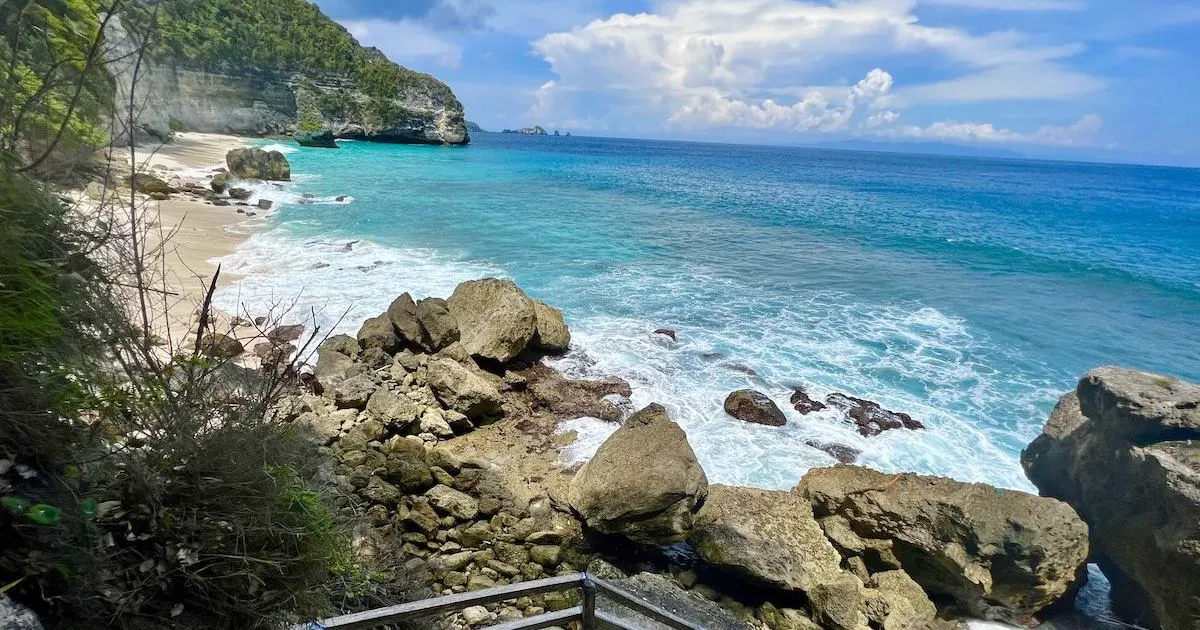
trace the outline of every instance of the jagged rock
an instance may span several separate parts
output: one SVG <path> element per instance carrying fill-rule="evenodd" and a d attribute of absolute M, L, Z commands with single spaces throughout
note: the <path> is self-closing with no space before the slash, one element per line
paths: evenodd
<path fill-rule="evenodd" d="M 296 351 L 296 346 L 291 343 L 260 342 L 253 347 L 253 352 L 260 360 L 263 366 L 277 365 L 286 362 L 289 357 Z"/>
<path fill-rule="evenodd" d="M 264 210 L 270 210 L 273 206 L 273 201 L 266 199 L 260 199 L 256 202 L 257 208 Z"/>
<path fill-rule="evenodd" d="M 1169 630 L 1194 629 L 1200 616 L 1200 393 L 1200 385 L 1166 376 L 1107 366 L 1087 373 L 1074 391 L 1062 397 L 1041 434 L 1022 454 L 1023 468 L 1042 494 L 1061 499 L 1072 505 L 1089 525 L 1094 556 L 1113 586 L 1114 608 L 1130 621 L 1145 627 L 1159 627 Z"/>
<path fill-rule="evenodd" d="M 388 506 L 394 506 L 400 502 L 403 497 L 403 493 L 395 486 L 374 475 L 370 479 L 366 488 L 360 491 L 363 497 L 377 504 Z"/>
<path fill-rule="evenodd" d="M 462 344 L 471 355 L 498 362 L 505 363 L 518 356 L 529 344 L 536 332 L 536 314 L 532 300 L 512 281 L 493 278 L 469 281 L 458 285 L 448 301 L 449 309 L 459 324 Z"/>
<path fill-rule="evenodd" d="M 856 466 L 839 466 L 809 470 L 794 491 L 808 499 L 820 523 L 843 519 L 851 530 L 845 535 L 887 541 L 899 565 L 931 595 L 951 598 L 966 613 L 986 619 L 1013 620 L 1020 616 L 1033 614 L 1058 600 L 1073 587 L 1088 554 L 1087 527 L 1068 505 L 1057 500 L 1038 497 L 1021 492 L 907 473 L 892 475 Z M 826 534 L 837 543 L 840 535 L 826 528 Z"/>
<path fill-rule="evenodd" d="M 866 630 L 868 618 L 863 611 L 864 605 L 862 583 L 858 578 L 847 572 L 828 574 L 824 579 L 814 585 L 807 592 L 813 620 L 823 628 L 835 630 Z"/>
<path fill-rule="evenodd" d="M 613 397 L 626 402 L 632 391 L 628 383 L 620 378 L 597 380 L 572 380 L 543 365 L 536 365 L 528 371 L 525 385 L 537 407 L 544 408 L 556 417 L 567 419 L 589 416 L 618 423 L 628 415 L 628 411 L 615 401 Z"/>
<path fill-rule="evenodd" d="M 268 340 L 274 343 L 293 342 L 299 340 L 305 329 L 304 324 L 295 324 L 291 325 L 280 325 L 267 332 L 266 336 Z"/>
<path fill-rule="evenodd" d="M 425 492 L 425 496 L 429 498 L 430 503 L 435 509 L 452 517 L 459 521 L 468 521 L 476 517 L 479 512 L 478 502 L 471 496 L 444 485 L 437 485 Z"/>
<path fill-rule="evenodd" d="M 206 356 L 218 359 L 231 359 L 239 356 L 245 352 L 243 345 L 234 337 L 220 333 L 209 333 L 202 337 L 199 348 L 201 353 Z"/>
<path fill-rule="evenodd" d="M 861 451 L 850 446 L 838 443 L 820 441 L 813 439 L 807 439 L 803 442 L 810 447 L 823 451 L 833 457 L 841 463 L 851 464 L 861 455 Z"/>
<path fill-rule="evenodd" d="M 539 349 L 553 353 L 565 352 L 569 348 L 571 338 L 569 330 L 566 324 L 561 310 L 550 306 L 535 299 L 533 303 L 536 317 L 536 334 L 535 343 Z"/>
<path fill-rule="evenodd" d="M 406 396 L 402 396 L 383 388 L 379 388 L 372 393 L 366 404 L 366 410 L 369 415 L 394 428 L 398 431 L 402 431 L 417 420 L 420 410 L 419 406 Z"/>
<path fill-rule="evenodd" d="M 695 511 L 703 502 L 707 494 L 707 478 L 681 428 L 669 418 L 665 408 L 657 404 L 651 404 L 633 415 L 601 445 L 595 456 L 580 469 L 568 487 L 568 503 L 582 517 L 588 527 L 601 532 L 624 535 L 634 541 L 652 544 L 676 542 L 687 537 L 695 518 Z"/>
<path fill-rule="evenodd" d="M 438 410 L 433 407 L 427 407 L 418 420 L 418 427 L 421 434 L 431 434 L 440 438 L 452 438 L 455 434 L 453 429 Z"/>
<path fill-rule="evenodd" d="M 226 155 L 226 160 L 230 173 L 238 178 L 280 181 L 290 181 L 290 165 L 282 153 L 278 151 L 266 151 L 256 148 L 240 148 L 229 151 Z"/>
<path fill-rule="evenodd" d="M 251 197 L 252 193 L 250 190 L 238 187 L 233 187 L 228 189 L 229 198 L 242 201 L 247 200 Z"/>
<path fill-rule="evenodd" d="M 796 388 L 790 398 L 789 402 L 797 412 L 803 415 L 817 411 L 824 410 L 827 405 L 810 397 L 805 390 L 801 388 Z"/>
<path fill-rule="evenodd" d="M 390 354 L 396 352 L 401 344 L 391 320 L 388 316 L 382 315 L 376 317 L 368 318 L 361 326 L 356 336 L 361 349 L 378 348 Z"/>
<path fill-rule="evenodd" d="M 323 129 L 316 131 L 296 131 L 292 137 L 301 147 L 322 148 L 328 148 L 335 149 L 339 148 L 335 140 L 334 134 L 328 129 Z"/>
<path fill-rule="evenodd" d="M 384 452 L 386 456 L 386 479 L 408 492 L 413 492 L 423 490 L 433 485 L 433 477 L 426 459 L 426 452 L 422 445 L 412 440 L 401 438 L 391 438 L 384 446 Z"/>
<path fill-rule="evenodd" d="M 302 414 L 293 422 L 297 427 L 311 435 L 315 441 L 321 444 L 328 444 L 340 434 L 341 422 L 338 418 L 327 414 L 319 414 L 307 412 Z"/>
<path fill-rule="evenodd" d="M 381 439 L 385 431 L 385 429 L 382 424 L 375 420 L 368 419 L 356 425 L 339 441 L 339 445 L 343 450 L 362 449 L 367 443 Z"/>
<path fill-rule="evenodd" d="M 43 627 L 38 617 L 31 610 L 0 593 L 0 630 L 42 630 Z"/>
<path fill-rule="evenodd" d="M 415 304 L 415 315 L 421 334 L 419 341 L 421 346 L 429 352 L 436 352 L 460 340 L 460 331 L 458 322 L 450 312 L 446 301 L 440 298 L 427 298 L 419 301 Z"/>
<path fill-rule="evenodd" d="M 828 540 L 814 517 L 809 501 L 794 493 L 717 485 L 709 486 L 707 499 L 699 511 L 689 540 L 702 559 L 742 580 L 755 584 L 785 590 L 806 592 L 818 583 L 840 572 L 841 556 Z"/>
<path fill-rule="evenodd" d="M 502 412 L 502 399 L 498 391 L 490 382 L 453 360 L 443 358 L 431 361 L 428 366 L 427 381 L 435 396 L 448 408 L 463 414 L 469 418 L 478 418 L 495 415 Z"/>
<path fill-rule="evenodd" d="M 315 373 L 318 382 L 326 389 L 333 389 L 348 377 L 354 365 L 352 357 L 357 356 L 359 350 L 357 340 L 346 335 L 337 335 L 326 340 L 319 345 L 317 352 L 318 358 Z"/>
<path fill-rule="evenodd" d="M 891 570 L 876 573 L 870 576 L 864 596 L 864 605 L 867 616 L 873 623 L 873 627 L 878 627 L 884 630 L 906 630 L 920 628 L 928 628 L 935 620 L 937 611 L 936 607 L 929 599 L 922 588 L 905 571 Z"/>
<path fill-rule="evenodd" d="M 677 335 L 675 330 L 671 329 L 663 328 L 659 328 L 654 331 L 654 334 L 657 334 L 665 336 L 669 338 L 673 341 L 677 341 Z"/>
<path fill-rule="evenodd" d="M 408 343 L 419 346 L 422 338 L 422 331 L 416 315 L 416 304 L 410 294 L 406 292 L 394 299 L 387 309 L 387 315 L 393 325 L 396 332 Z"/>
<path fill-rule="evenodd" d="M 885 409 L 875 402 L 838 393 L 833 393 L 826 397 L 826 403 L 844 411 L 857 427 L 860 434 L 867 437 L 875 436 L 887 430 L 904 428 L 913 430 L 924 429 L 924 425 L 907 414 L 902 412 L 896 412 Z"/>
<path fill-rule="evenodd" d="M 210 182 L 210 186 L 213 191 L 217 193 L 222 193 L 227 189 L 229 182 L 229 177 L 228 173 L 223 172 L 215 174 Z"/>
<path fill-rule="evenodd" d="M 355 338 L 345 334 L 338 334 L 330 337 L 322 342 L 319 346 L 319 350 L 325 350 L 339 353 L 349 358 L 355 358 L 360 352 L 360 348 L 358 343 Z"/>
<path fill-rule="evenodd" d="M 346 408 L 363 409 L 379 386 L 366 374 L 361 374 L 344 380 L 334 387 L 334 402 L 340 408 Z"/>
<path fill-rule="evenodd" d="M 724 409 L 727 414 L 745 422 L 777 427 L 786 425 L 786 419 L 783 413 L 769 397 L 758 391 L 747 389 L 743 389 L 732 392 L 728 395 L 724 403 Z"/>

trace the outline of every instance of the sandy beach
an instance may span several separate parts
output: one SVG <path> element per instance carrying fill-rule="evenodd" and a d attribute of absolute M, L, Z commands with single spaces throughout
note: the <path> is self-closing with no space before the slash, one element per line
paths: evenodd
<path fill-rule="evenodd" d="M 145 209 L 149 214 L 150 235 L 162 245 L 162 276 L 167 292 L 165 304 L 166 332 L 176 343 L 193 335 L 197 312 L 217 267 L 214 260 L 232 253 L 252 232 L 245 208 L 215 205 L 192 195 L 174 193 L 168 200 L 147 200 Z M 134 155 L 139 171 L 153 174 L 177 188 L 189 183 L 207 187 L 213 175 L 225 165 L 225 155 L 230 150 L 247 144 L 244 138 L 226 135 L 197 133 L 177 133 L 172 142 L 156 146 L 139 146 Z M 223 286 L 238 279 L 233 274 L 221 273 L 218 285 Z M 128 150 L 112 156 L 128 163 Z"/>

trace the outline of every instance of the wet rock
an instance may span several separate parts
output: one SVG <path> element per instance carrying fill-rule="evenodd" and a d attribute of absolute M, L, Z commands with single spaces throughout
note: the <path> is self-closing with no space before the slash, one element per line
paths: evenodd
<path fill-rule="evenodd" d="M 849 464 L 854 462 L 861 455 L 861 451 L 847 445 L 838 443 L 821 441 L 813 439 L 807 439 L 803 442 L 809 446 L 827 453 L 841 463 Z"/>
<path fill-rule="evenodd" d="M 246 201 L 251 197 L 252 193 L 250 190 L 244 188 L 235 187 L 229 188 L 228 193 L 231 199 Z"/>
<path fill-rule="evenodd" d="M 654 334 L 662 335 L 668 337 L 673 341 L 677 341 L 677 335 L 675 330 L 671 329 L 663 328 L 659 328 L 654 331 Z"/>
<path fill-rule="evenodd" d="M 502 413 L 502 399 L 497 389 L 488 381 L 454 361 L 449 359 L 437 359 L 430 362 L 426 378 L 435 395 L 446 407 L 462 414 L 471 419 L 481 418 Z"/>
<path fill-rule="evenodd" d="M 222 193 L 227 189 L 229 182 L 229 175 L 226 173 L 216 173 L 210 182 L 211 189 L 216 193 Z"/>
<path fill-rule="evenodd" d="M 238 178 L 283 181 L 290 181 L 290 165 L 282 153 L 278 151 L 266 151 L 256 148 L 240 148 L 229 151 L 226 155 L 226 160 L 230 173 Z"/>
<path fill-rule="evenodd" d="M 1011 621 L 1038 612 L 1071 590 L 1088 555 L 1087 527 L 1066 503 L 1021 492 L 908 473 L 891 475 L 856 466 L 839 466 L 809 470 L 794 491 L 807 498 L 828 536 L 841 546 L 854 545 L 847 537 L 884 541 L 900 565 L 928 594 L 953 600 L 962 612 L 982 618 Z M 843 522 L 842 532 L 831 530 L 831 523 Z"/>
<path fill-rule="evenodd" d="M 741 421 L 777 427 L 786 425 L 786 419 L 782 412 L 770 398 L 764 394 L 754 390 L 745 389 L 735 391 L 729 394 L 724 403 L 724 409 L 726 413 Z"/>
<path fill-rule="evenodd" d="M 793 405 L 794 409 L 801 414 L 805 415 L 812 412 L 824 410 L 826 407 L 825 403 L 812 399 L 803 388 L 797 388 L 789 399 L 789 403 Z"/>
<path fill-rule="evenodd" d="M 587 526 L 600 532 L 623 535 L 635 541 L 652 544 L 664 544 L 683 540 L 690 531 L 695 518 L 695 510 L 702 504 L 707 493 L 707 479 L 681 428 L 671 420 L 662 405 L 651 404 L 632 416 L 602 444 L 593 458 L 583 466 L 570 483 L 567 496 L 571 508 L 583 518 Z"/>
<path fill-rule="evenodd" d="M 1200 469 L 1200 385 L 1167 376 L 1107 366 L 1088 373 L 1071 392 L 1061 398 L 1039 437 L 1022 453 L 1022 466 L 1041 493 L 1069 502 L 1089 525 L 1093 554 L 1112 583 L 1114 608 L 1128 620 L 1140 626 L 1176 630 L 1195 627 L 1200 615 Z"/>
<path fill-rule="evenodd" d="M 536 316 L 536 336 L 533 343 L 541 350 L 552 353 L 563 353 L 569 348 L 571 338 L 569 330 L 565 322 L 562 311 L 535 299 L 533 303 Z"/>
<path fill-rule="evenodd" d="M 264 210 L 270 210 L 273 206 L 273 201 L 266 199 L 259 199 L 256 204 L 259 209 Z"/>
<path fill-rule="evenodd" d="M 471 355 L 498 362 L 505 363 L 517 357 L 529 344 L 536 333 L 536 313 L 532 300 L 512 281 L 491 278 L 460 283 L 447 302 L 458 323 L 461 333 L 461 342 Z"/>
<path fill-rule="evenodd" d="M 833 393 L 826 397 L 826 403 L 845 412 L 857 427 L 860 434 L 867 437 L 878 435 L 884 431 L 901 428 L 914 430 L 925 428 L 923 424 L 905 413 L 891 411 L 883 408 L 875 402 L 838 393 Z"/>
<path fill-rule="evenodd" d="M 572 380 L 543 365 L 536 365 L 527 371 L 524 384 L 530 395 L 533 406 L 544 409 L 557 418 L 568 419 L 588 416 L 619 423 L 629 414 L 626 401 L 632 392 L 628 383 L 618 378 L 598 380 Z"/>

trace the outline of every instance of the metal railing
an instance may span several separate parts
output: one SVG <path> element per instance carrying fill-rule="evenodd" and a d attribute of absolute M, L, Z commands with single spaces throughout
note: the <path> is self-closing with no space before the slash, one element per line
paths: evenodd
<path fill-rule="evenodd" d="M 489 626 L 489 630 L 530 630 L 564 625 L 572 621 L 580 621 L 584 630 L 605 627 L 627 630 L 640 630 L 613 616 L 596 608 L 597 597 L 601 596 L 676 630 L 702 630 L 700 626 L 691 623 L 626 591 L 585 572 L 524 582 L 446 596 L 345 615 L 294 626 L 292 630 L 352 630 L 373 628 L 437 614 L 461 610 L 468 607 L 578 588 L 581 593 L 581 605 Z"/>

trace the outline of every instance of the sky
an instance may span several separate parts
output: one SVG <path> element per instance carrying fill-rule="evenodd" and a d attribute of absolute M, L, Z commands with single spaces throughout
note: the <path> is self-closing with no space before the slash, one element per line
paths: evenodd
<path fill-rule="evenodd" d="M 364 45 L 376 46 L 396 62 L 436 76 L 448 83 L 464 104 L 468 118 L 491 130 L 537 125 L 574 134 L 780 144 L 819 144 L 851 141 L 945 143 L 995 148 L 1033 156 L 1200 165 L 1200 0 L 316 0 L 321 9 L 349 29 Z"/>

